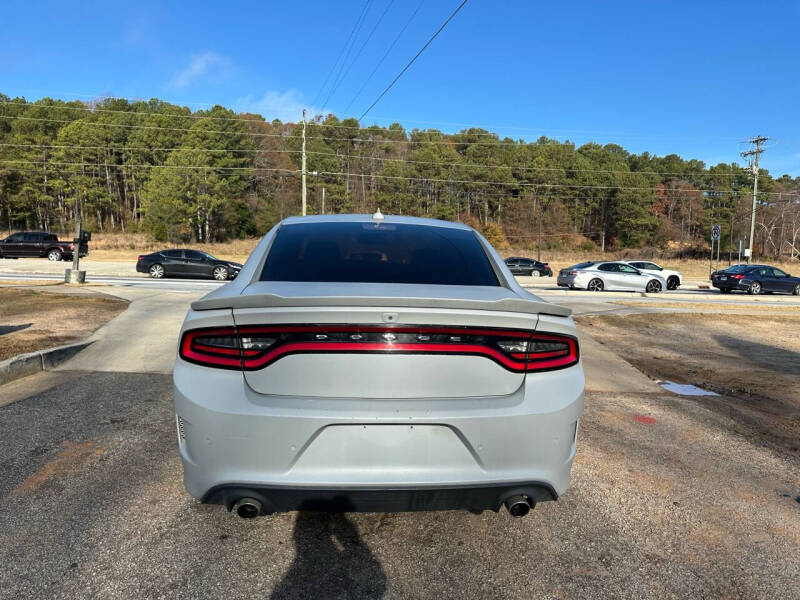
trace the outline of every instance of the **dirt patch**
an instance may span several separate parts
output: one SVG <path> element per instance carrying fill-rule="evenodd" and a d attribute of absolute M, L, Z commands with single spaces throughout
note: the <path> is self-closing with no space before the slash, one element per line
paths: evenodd
<path fill-rule="evenodd" d="M 101 295 L 74 294 L 60 294 L 20 288 L 0 288 L 0 361 L 20 354 L 78 341 L 89 337 L 92 333 L 127 307 L 128 301 Z"/>
<path fill-rule="evenodd" d="M 108 449 L 96 442 L 79 442 L 63 441 L 56 457 L 24 481 L 12 491 L 10 495 L 15 496 L 35 491 L 52 478 L 59 476 L 77 474 L 87 466 L 97 461 Z"/>
<path fill-rule="evenodd" d="M 605 345 L 652 378 L 691 384 L 720 393 L 720 397 L 685 398 L 687 402 L 700 403 L 753 428 L 764 441 L 796 454 L 800 452 L 800 337 L 796 333 L 800 328 L 800 316 L 779 314 L 770 316 L 691 314 L 651 314 L 625 316 L 584 316 L 576 319 L 594 339 Z"/>

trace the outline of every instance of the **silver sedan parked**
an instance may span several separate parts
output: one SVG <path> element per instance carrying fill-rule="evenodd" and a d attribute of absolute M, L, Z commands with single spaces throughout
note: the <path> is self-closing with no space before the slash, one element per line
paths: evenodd
<path fill-rule="evenodd" d="M 658 293 L 667 287 L 665 279 L 653 273 L 644 272 L 626 263 L 620 261 L 600 262 L 586 261 L 560 271 L 557 280 L 558 286 L 593 291 L 611 290 L 616 291 L 645 291 L 651 293 Z"/>
<path fill-rule="evenodd" d="M 183 325 L 174 372 L 174 401 L 179 446 L 187 491 L 201 501 L 222 504 L 242 517 L 300 509 L 390 511 L 444 509 L 498 510 L 504 504 L 513 516 L 523 516 L 540 501 L 557 499 L 568 487 L 584 396 L 584 380 L 577 334 L 569 309 L 542 301 L 521 288 L 498 254 L 480 234 L 463 224 L 377 215 L 332 215 L 286 219 L 265 235 L 235 280 L 192 304 Z"/>

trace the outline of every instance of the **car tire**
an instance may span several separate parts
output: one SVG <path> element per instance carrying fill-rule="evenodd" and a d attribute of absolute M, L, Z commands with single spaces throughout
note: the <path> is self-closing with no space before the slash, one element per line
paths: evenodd
<path fill-rule="evenodd" d="M 760 283 L 756 281 L 751 284 L 747 291 L 751 295 L 757 295 L 761 294 L 762 290 L 762 287 Z"/>
<path fill-rule="evenodd" d="M 649 281 L 646 285 L 645 291 L 648 293 L 658 293 L 662 292 L 663 288 L 661 282 L 654 279 Z"/>
<path fill-rule="evenodd" d="M 679 283 L 679 279 L 677 276 L 673 275 L 674 276 L 670 276 L 667 280 L 667 290 L 674 290 L 678 288 L 680 284 Z"/>
<path fill-rule="evenodd" d="M 226 281 L 229 277 L 229 272 L 227 268 L 220 266 L 216 266 L 212 272 L 212 276 L 215 280 L 220 281 Z"/>
<path fill-rule="evenodd" d="M 530 276 L 535 277 L 540 277 L 541 273 L 537 270 L 531 270 L 530 275 Z"/>
<path fill-rule="evenodd" d="M 165 277 L 165 269 L 161 264 L 157 263 L 150 266 L 148 270 L 151 278 L 158 279 Z"/>
<path fill-rule="evenodd" d="M 598 278 L 590 280 L 587 286 L 587 290 L 590 291 L 600 292 L 604 290 L 604 285 L 602 280 Z"/>
<path fill-rule="evenodd" d="M 723 293 L 731 293 L 731 288 L 720 288 L 720 292 Z"/>
<path fill-rule="evenodd" d="M 62 253 L 59 249 L 55 248 L 48 251 L 47 256 L 48 260 L 55 262 L 62 261 Z"/>

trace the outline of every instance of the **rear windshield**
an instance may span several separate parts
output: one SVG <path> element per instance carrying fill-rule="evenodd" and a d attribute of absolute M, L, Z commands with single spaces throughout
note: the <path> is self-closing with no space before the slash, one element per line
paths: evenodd
<path fill-rule="evenodd" d="M 284 224 L 278 231 L 261 274 L 261 281 L 342 282 L 499 286 L 498 280 L 480 243 L 471 231 L 444 227 L 411 224 L 346 222 L 342 223 L 329 223 Z"/>
<path fill-rule="evenodd" d="M 583 269 L 588 267 L 594 264 L 594 262 L 592 261 L 587 261 L 589 262 L 585 262 L 579 263 L 568 268 L 571 270 L 574 269 Z"/>
<path fill-rule="evenodd" d="M 727 268 L 723 272 L 730 273 L 741 273 L 746 272 L 755 267 L 749 265 L 738 265 Z"/>

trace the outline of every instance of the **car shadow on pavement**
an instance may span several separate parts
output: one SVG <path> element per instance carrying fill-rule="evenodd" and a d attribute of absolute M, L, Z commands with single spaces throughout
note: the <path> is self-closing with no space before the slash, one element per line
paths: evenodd
<path fill-rule="evenodd" d="M 386 575 L 380 563 L 361 539 L 357 529 L 344 513 L 325 513 L 300 511 L 297 516 L 293 532 L 295 555 L 293 562 L 269 597 L 276 600 L 316 598 L 354 598 L 362 599 L 382 598 L 386 590 Z"/>

